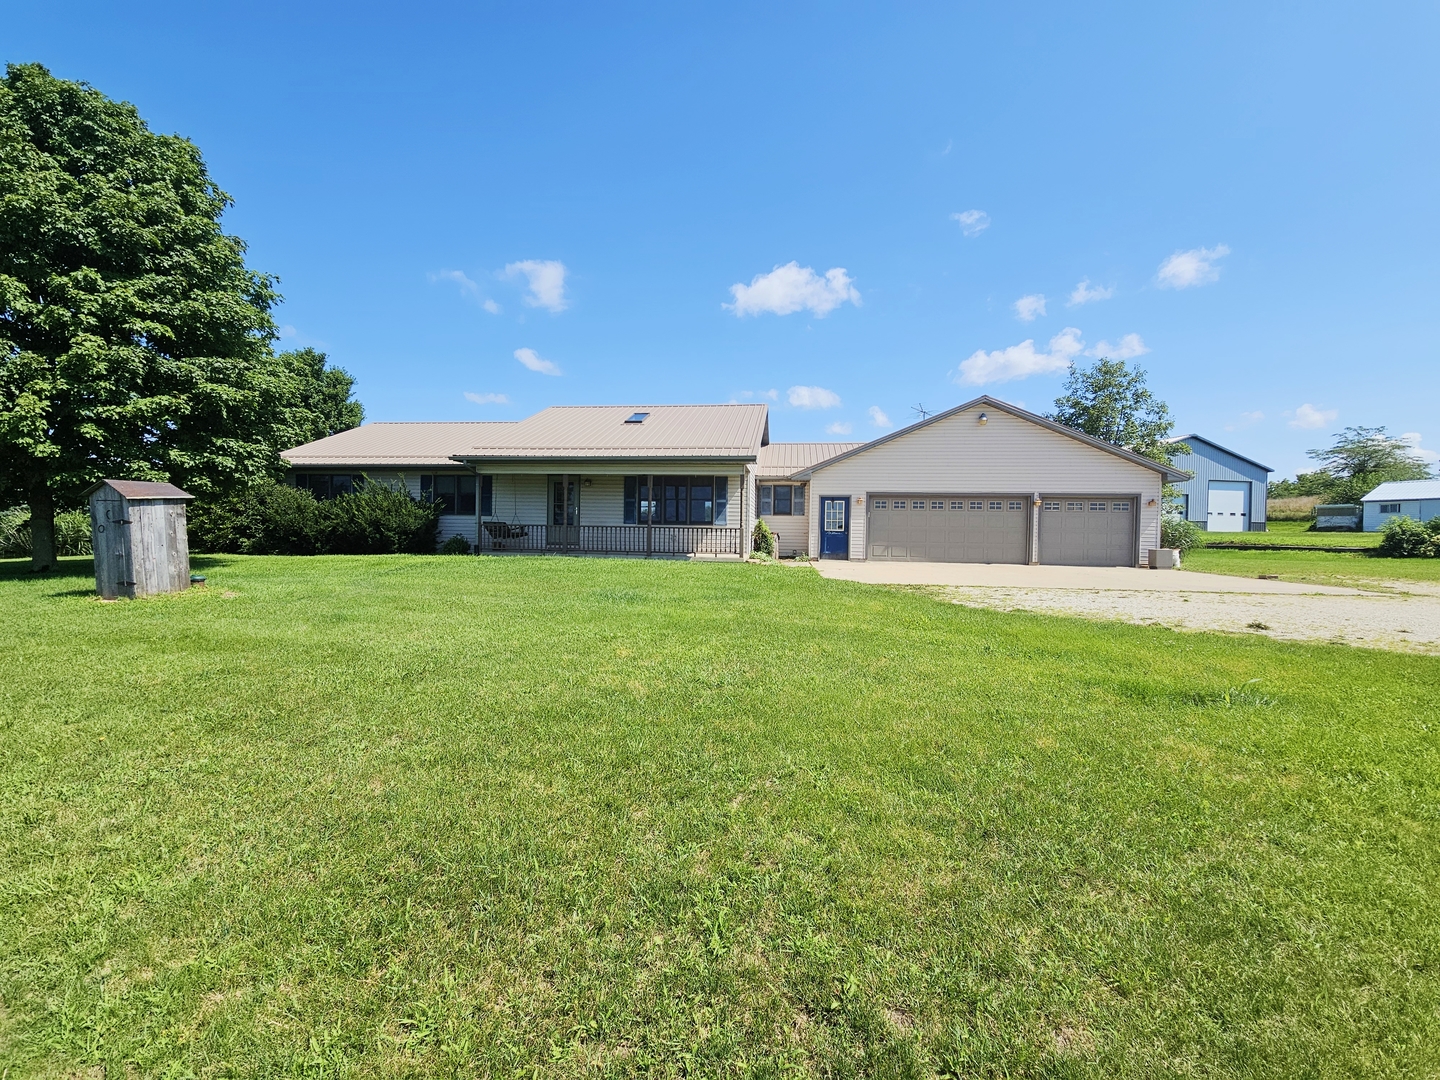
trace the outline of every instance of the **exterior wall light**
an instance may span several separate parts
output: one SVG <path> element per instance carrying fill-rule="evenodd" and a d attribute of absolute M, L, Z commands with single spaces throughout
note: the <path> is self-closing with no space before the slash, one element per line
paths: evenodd
<path fill-rule="evenodd" d="M 983 412 L 979 414 L 977 419 L 979 425 L 986 425 L 988 422 L 988 418 L 986 413 Z"/>

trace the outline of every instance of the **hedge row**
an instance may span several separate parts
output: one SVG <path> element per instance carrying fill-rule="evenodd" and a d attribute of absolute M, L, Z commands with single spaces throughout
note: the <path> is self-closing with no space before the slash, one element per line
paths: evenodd
<path fill-rule="evenodd" d="M 297 555 L 338 554 L 435 553 L 438 535 L 439 504 L 417 500 L 404 491 L 382 483 L 366 483 L 351 493 L 318 502 L 310 491 L 276 483 L 258 485 L 236 498 L 212 504 L 192 504 L 188 517 L 191 550 L 218 553 Z"/>

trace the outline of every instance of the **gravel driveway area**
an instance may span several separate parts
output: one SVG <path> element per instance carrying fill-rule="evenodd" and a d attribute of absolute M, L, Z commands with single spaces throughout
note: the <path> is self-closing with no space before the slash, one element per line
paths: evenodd
<path fill-rule="evenodd" d="M 1430 585 L 1394 581 L 1382 583 L 1392 592 L 1339 595 L 1331 593 L 1270 593 L 992 587 L 974 586 L 935 586 L 955 603 L 978 607 L 1066 614 L 1095 619 L 1113 619 L 1180 630 L 1258 633 L 1277 639 L 1313 640 L 1440 655 L 1440 589 Z"/>
<path fill-rule="evenodd" d="M 1398 581 L 1375 581 L 1365 588 L 1345 588 L 1186 571 L 1150 571 L 1137 568 L 1118 568 L 839 561 L 814 564 L 822 576 L 867 583 L 927 587 L 959 604 L 1005 610 L 1022 610 L 1072 615 L 1094 619 L 1114 619 L 1181 630 L 1259 633 L 1278 639 L 1313 640 L 1440 655 L 1440 584 Z"/>

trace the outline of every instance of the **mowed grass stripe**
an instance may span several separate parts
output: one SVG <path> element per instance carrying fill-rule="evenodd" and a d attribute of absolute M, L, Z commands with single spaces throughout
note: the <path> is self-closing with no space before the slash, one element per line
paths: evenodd
<path fill-rule="evenodd" d="M 89 600 L 83 562 L 58 579 L 30 581 L 12 564 L 0 582 L 4 677 L 0 698 L 0 1063 L 17 1078 L 97 1064 L 149 1074 L 782 1075 L 1424 1075 L 1437 1067 L 1437 662 L 1426 658 L 975 610 L 777 567 L 612 560 L 400 558 L 208 559 L 208 588 L 134 604 Z"/>

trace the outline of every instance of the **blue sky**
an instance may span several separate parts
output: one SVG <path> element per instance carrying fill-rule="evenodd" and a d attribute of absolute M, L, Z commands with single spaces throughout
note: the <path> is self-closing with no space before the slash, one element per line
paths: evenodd
<path fill-rule="evenodd" d="M 1131 353 L 1173 409 L 1180 432 L 1195 430 L 1290 474 L 1342 424 L 1383 424 L 1440 451 L 1440 218 L 1437 214 L 1437 9 L 1432 5 L 680 5 L 147 5 L 12 4 L 2 37 L 6 61 L 36 61 L 136 104 L 154 129 L 193 138 L 235 204 L 226 226 L 249 242 L 251 266 L 280 276 L 286 344 L 316 344 L 354 374 L 370 419 L 515 419 L 550 404 L 771 400 L 773 439 L 862 438 L 985 391 L 1042 412 L 1054 401 L 1067 359 Z"/>

